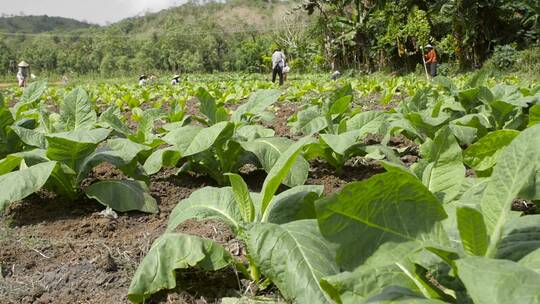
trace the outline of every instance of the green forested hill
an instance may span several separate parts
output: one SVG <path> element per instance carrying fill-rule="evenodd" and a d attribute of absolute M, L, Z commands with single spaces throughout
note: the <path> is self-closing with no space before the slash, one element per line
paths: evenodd
<path fill-rule="evenodd" d="M 87 23 L 72 19 L 60 17 L 51 17 L 44 15 L 42 16 L 22 16 L 0 17 L 0 32 L 15 33 L 39 33 L 55 31 L 68 31 L 78 29 L 90 28 L 92 25 Z"/>
<path fill-rule="evenodd" d="M 106 75 L 160 71 L 166 70 L 174 72 L 241 70 L 246 71 L 260 71 L 262 67 L 267 65 L 264 60 L 273 46 L 279 44 L 282 37 L 278 33 L 289 25 L 295 27 L 295 32 L 313 18 L 295 8 L 299 7 L 300 0 L 238 0 L 216 1 L 193 0 L 183 5 L 158 12 L 130 18 L 105 26 L 91 26 L 83 29 L 74 27 L 72 31 L 59 31 L 67 28 L 59 24 L 56 28 L 47 22 L 41 27 L 32 20 L 42 17 L 19 17 L 28 22 L 7 30 L 0 29 L 0 74 L 9 71 L 9 62 L 25 60 L 31 63 L 35 71 L 63 73 L 69 72 L 80 73 L 98 72 Z M 43 35 L 28 35 L 24 36 L 2 35 L 1 31 L 14 32 L 50 32 Z M 6 18 L 6 22 L 13 23 L 18 17 Z"/>

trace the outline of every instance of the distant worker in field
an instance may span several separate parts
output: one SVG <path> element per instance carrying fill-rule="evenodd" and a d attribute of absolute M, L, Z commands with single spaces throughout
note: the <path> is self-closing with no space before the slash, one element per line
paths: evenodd
<path fill-rule="evenodd" d="M 331 76 L 331 79 L 334 81 L 336 81 L 341 75 L 340 71 L 337 70 L 333 72 Z"/>
<path fill-rule="evenodd" d="M 275 49 L 272 55 L 272 82 L 274 83 L 276 80 L 276 76 L 279 76 L 279 84 L 283 86 L 284 80 L 283 69 L 285 65 L 285 61 L 286 59 L 284 53 L 279 49 Z"/>
<path fill-rule="evenodd" d="M 30 71 L 29 64 L 24 61 L 23 61 L 18 64 L 18 71 L 16 76 L 18 81 L 19 87 L 26 87 L 28 79 L 30 76 Z"/>
<path fill-rule="evenodd" d="M 144 86 L 146 85 L 148 81 L 148 77 L 146 75 L 142 74 L 141 76 L 140 74 L 139 80 L 139 84 L 140 86 Z"/>
<path fill-rule="evenodd" d="M 177 74 L 173 76 L 171 83 L 171 85 L 176 85 L 180 83 L 180 79 L 179 81 L 180 75 Z"/>
<path fill-rule="evenodd" d="M 425 62 L 427 66 L 429 73 L 431 77 L 436 77 L 437 75 L 437 55 L 435 51 L 433 46 L 430 44 L 426 45 L 427 53 L 425 56 Z"/>

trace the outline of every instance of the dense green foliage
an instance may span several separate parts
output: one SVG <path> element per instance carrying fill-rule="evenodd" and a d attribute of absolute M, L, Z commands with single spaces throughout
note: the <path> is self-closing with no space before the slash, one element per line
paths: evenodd
<path fill-rule="evenodd" d="M 69 32 L 60 32 L 48 22 L 42 27 L 42 31 L 55 30 L 39 36 L 2 36 L 0 44 L 0 73 L 5 74 L 10 68 L 9 63 L 23 59 L 30 62 L 35 70 L 41 73 L 98 73 L 106 77 L 128 73 L 227 71 L 268 72 L 272 48 L 280 45 L 286 52 L 294 71 L 311 71 L 348 68 L 369 71 L 384 69 L 414 72 L 421 62 L 420 46 L 430 43 L 436 46 L 441 61 L 463 69 L 479 66 L 495 51 L 498 55 L 507 48 L 524 49 L 539 42 L 540 25 L 538 1 L 530 0 L 510 1 L 436 1 L 402 0 L 398 1 L 330 0 L 251 1 L 243 0 L 230 0 L 225 2 L 195 1 L 157 13 L 127 19 L 111 25 Z M 37 17 L 19 26 L 7 28 L 11 32 L 35 31 L 33 21 L 43 17 Z M 1 20 L 19 24 L 20 16 Z M 451 70 L 446 65 L 443 71 Z"/>
<path fill-rule="evenodd" d="M 207 272 L 230 267 L 261 290 L 275 285 L 285 300 L 301 303 L 389 303 L 393 300 L 427 303 L 505 303 L 518 296 L 521 303 L 534 304 L 540 296 L 537 286 L 540 282 L 538 267 L 540 245 L 539 216 L 511 210 L 516 197 L 534 205 L 540 202 L 540 86 L 514 78 L 494 79 L 482 72 L 452 79 L 438 76 L 432 82 L 411 77 L 345 77 L 335 82 L 314 75 L 280 91 L 267 82 L 231 80 L 184 82 L 177 86 L 154 84 L 145 86 L 87 85 L 89 93 L 81 88 L 47 88 L 43 82 L 34 82 L 27 88 L 6 90 L 6 99 L 0 98 L 0 138 L 2 142 L 0 176 L 0 210 L 44 188 L 76 203 L 83 194 L 117 211 L 159 212 L 159 207 L 148 191 L 148 177 L 167 167 L 178 167 L 176 174 L 198 174 L 210 176 L 219 185 L 200 188 L 177 204 L 170 214 L 166 232 L 155 241 L 135 272 L 127 298 L 141 304 L 161 290 L 177 288 L 176 273 L 194 267 Z M 324 195 L 322 185 L 306 185 L 310 164 L 305 158 L 326 162 L 339 170 L 348 159 L 375 160 L 387 171 L 365 180 L 352 182 L 333 195 Z M 189 220 L 222 220 L 247 250 L 241 259 L 215 241 L 178 232 L 177 228 Z M 304 136 L 295 140 L 276 135 L 275 131 L 262 124 L 274 118 L 274 106 L 283 100 L 305 104 L 288 120 L 293 132 Z M 82 182 L 100 163 L 109 163 L 124 173 L 115 180 L 93 180 L 89 186 Z M 259 192 L 252 192 L 239 169 L 244 163 L 267 173 Z M 364 96 L 379 93 L 378 103 L 396 102 L 389 110 L 365 110 L 371 101 Z M 414 145 L 419 159 L 407 166 L 400 160 Z M 398 136 L 415 143 L 405 148 L 391 144 L 389 139 Z M 367 137 L 378 138 L 377 144 L 366 144 Z"/>

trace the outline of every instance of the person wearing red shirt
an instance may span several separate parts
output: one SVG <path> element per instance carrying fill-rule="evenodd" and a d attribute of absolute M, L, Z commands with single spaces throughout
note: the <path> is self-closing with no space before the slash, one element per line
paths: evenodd
<path fill-rule="evenodd" d="M 428 51 L 426 55 L 425 54 L 425 59 L 426 63 L 429 68 L 430 76 L 433 77 L 437 76 L 437 55 L 432 45 L 428 44 L 426 47 L 427 51 Z"/>

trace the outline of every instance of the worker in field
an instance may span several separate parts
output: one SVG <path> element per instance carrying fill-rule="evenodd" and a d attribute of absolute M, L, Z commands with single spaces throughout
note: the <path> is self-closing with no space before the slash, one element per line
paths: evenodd
<path fill-rule="evenodd" d="M 276 76 L 279 76 L 279 84 L 283 86 L 284 80 L 283 69 L 285 66 L 285 61 L 286 59 L 284 53 L 278 48 L 276 49 L 275 49 L 272 55 L 272 82 L 274 83 L 276 80 Z"/>
<path fill-rule="evenodd" d="M 18 71 L 16 76 L 18 81 L 19 87 L 26 87 L 28 79 L 30 76 L 30 71 L 29 64 L 24 61 L 23 61 L 18 64 Z"/>
<path fill-rule="evenodd" d="M 425 56 L 425 62 L 428 68 L 430 76 L 432 77 L 436 77 L 437 75 L 437 55 L 435 51 L 433 46 L 429 43 L 426 47 L 427 53 Z"/>
<path fill-rule="evenodd" d="M 139 84 L 140 86 L 144 86 L 146 85 L 148 81 L 148 77 L 146 75 L 142 74 L 141 76 L 140 74 L 139 80 Z"/>
<path fill-rule="evenodd" d="M 180 83 L 180 79 L 179 81 L 180 75 L 177 74 L 173 76 L 171 83 L 171 85 L 176 85 Z"/>
<path fill-rule="evenodd" d="M 337 81 L 337 79 L 341 76 L 341 72 L 338 70 L 337 70 L 332 73 L 331 78 L 333 81 Z"/>

